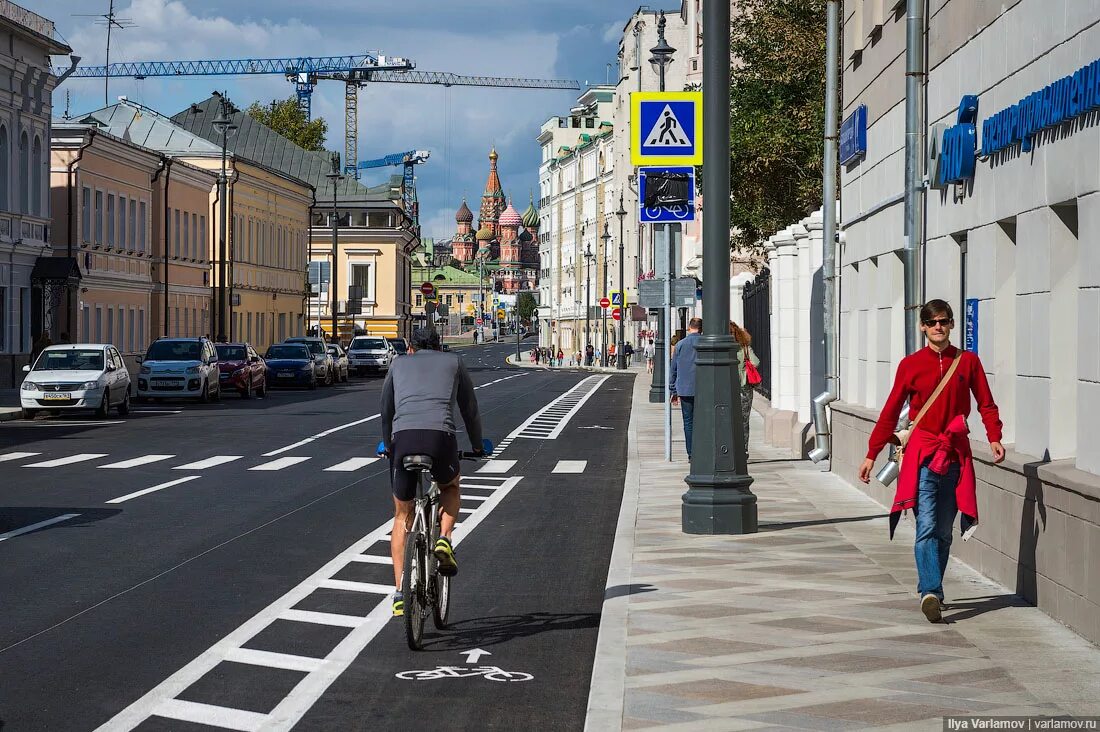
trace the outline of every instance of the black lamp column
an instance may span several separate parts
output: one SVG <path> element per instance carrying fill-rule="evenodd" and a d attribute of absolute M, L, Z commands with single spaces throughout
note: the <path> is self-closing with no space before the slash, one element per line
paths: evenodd
<path fill-rule="evenodd" d="M 615 214 L 619 220 L 619 290 L 622 304 L 620 308 L 619 333 L 618 343 L 616 351 L 617 368 L 623 370 L 627 368 L 627 357 L 624 351 L 625 340 L 626 302 L 624 275 L 625 260 L 624 251 L 624 220 L 627 213 L 623 205 L 623 194 L 620 193 L 620 205 Z"/>
<path fill-rule="evenodd" d="M 330 283 L 332 303 L 331 309 L 332 329 L 332 335 L 339 343 L 338 318 L 338 271 L 339 267 L 338 254 L 338 231 L 337 190 L 339 182 L 344 178 L 341 169 L 339 153 L 333 152 L 331 156 L 331 171 L 326 174 L 332 185 L 331 240 L 331 253 L 332 261 L 330 277 Z"/>
<path fill-rule="evenodd" d="M 590 290 L 591 268 L 592 261 L 596 256 L 591 252 L 590 245 L 587 245 L 584 257 L 586 261 L 586 296 L 585 301 L 586 311 L 585 350 L 581 361 L 587 366 L 588 356 L 588 350 L 591 345 L 591 294 Z"/>
<path fill-rule="evenodd" d="M 665 399 L 666 320 L 663 315 L 659 318 L 654 346 L 654 366 L 649 397 L 650 403 L 662 403 Z M 659 17 L 657 27 L 658 41 L 656 46 L 651 49 L 650 65 L 659 78 L 659 91 L 665 91 L 666 69 L 672 62 L 675 49 L 668 44 L 665 38 L 666 19 L 663 11 Z M 665 249 L 671 249 L 667 237 L 671 236 L 669 225 L 665 224 L 662 228 L 665 235 Z M 657 245 L 656 228 L 654 227 L 653 245 L 654 249 L 654 263 L 656 263 L 656 249 Z M 671 308 L 671 302 L 665 306 Z"/>
<path fill-rule="evenodd" d="M 601 333 L 600 340 L 602 344 L 601 357 L 601 366 L 605 367 L 609 365 L 608 344 L 608 334 L 606 325 L 607 309 L 601 307 L 600 322 Z M 607 291 L 607 260 L 611 237 L 606 219 L 605 224 L 604 231 L 601 237 L 603 245 L 603 274 L 601 280 L 601 291 Z"/>
<path fill-rule="evenodd" d="M 228 306 L 226 297 L 227 285 L 226 281 L 228 252 L 226 243 L 228 220 L 227 175 L 227 145 L 229 135 L 237 130 L 237 126 L 233 122 L 230 114 L 236 110 L 225 95 L 219 95 L 219 104 L 218 113 L 211 123 L 221 136 L 221 165 L 217 181 L 219 209 L 218 271 L 217 302 L 216 337 L 219 342 L 225 342 L 228 332 L 226 320 Z"/>
<path fill-rule="evenodd" d="M 741 534 L 757 532 L 757 499 L 750 489 L 752 478 L 748 475 L 741 418 L 737 344 L 728 329 L 729 310 L 730 114 L 729 98 L 730 62 L 730 3 L 710 1 L 704 5 L 704 69 L 703 80 L 704 118 L 704 188 L 708 197 L 703 219 L 704 275 L 704 333 L 697 343 L 696 405 L 691 471 L 685 480 L 689 488 L 682 498 L 682 531 L 691 534 Z"/>

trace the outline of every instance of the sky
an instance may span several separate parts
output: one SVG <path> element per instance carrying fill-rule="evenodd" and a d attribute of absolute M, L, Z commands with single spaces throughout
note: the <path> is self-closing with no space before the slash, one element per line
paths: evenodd
<path fill-rule="evenodd" d="M 115 0 L 115 15 L 134 24 L 111 35 L 111 62 L 344 55 L 372 52 L 412 59 L 418 69 L 466 74 L 578 80 L 582 86 L 615 81 L 617 48 L 623 27 L 639 5 L 622 0 L 317 0 L 307 3 L 284 0 Z M 455 231 L 454 213 L 465 195 L 475 213 L 488 173 L 488 152 L 494 144 L 499 154 L 499 171 L 505 192 L 521 213 L 538 187 L 538 128 L 549 116 L 566 114 L 580 92 L 377 83 L 359 91 L 359 160 L 412 149 L 430 149 L 432 158 L 417 169 L 422 231 L 424 237 L 449 238 Z M 278 75 L 265 76 L 111 79 L 109 90 L 111 104 L 121 94 L 170 116 L 216 89 L 226 91 L 238 108 L 292 96 L 293 85 Z M 54 21 L 59 35 L 82 57 L 81 66 L 104 63 L 106 28 L 84 14 L 107 13 L 109 0 L 22 0 L 27 8 Z M 323 116 L 330 124 L 326 146 L 343 154 L 344 84 L 335 81 L 318 83 L 313 96 L 313 116 Z M 73 117 L 104 106 L 103 79 L 69 79 L 54 92 L 54 115 L 60 117 L 68 106 Z M 397 167 L 366 171 L 362 180 L 370 186 L 401 170 Z M 669 9 L 679 9 L 679 0 L 666 0 Z"/>

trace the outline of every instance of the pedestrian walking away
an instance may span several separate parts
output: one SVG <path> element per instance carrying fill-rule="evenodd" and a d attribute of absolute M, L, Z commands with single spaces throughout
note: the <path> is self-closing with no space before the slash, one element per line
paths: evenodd
<path fill-rule="evenodd" d="M 745 363 L 750 363 L 754 369 L 760 365 L 760 361 L 751 346 L 751 333 L 737 325 L 734 321 L 729 321 L 729 328 L 730 333 L 741 347 L 737 349 L 738 369 L 740 380 L 741 408 L 743 431 L 743 452 L 747 461 L 748 453 L 750 418 L 754 395 L 754 391 L 749 379 L 749 369 Z"/>
<path fill-rule="evenodd" d="M 653 362 L 655 350 L 653 339 L 649 339 L 643 348 L 643 355 L 646 361 L 647 373 L 652 374 L 654 366 Z"/>
<path fill-rule="evenodd" d="M 972 393 L 985 428 L 994 463 L 999 463 L 1005 458 L 998 407 L 994 401 L 982 363 L 976 354 L 953 347 L 949 338 L 955 322 L 950 304 L 939 299 L 927 302 L 920 310 L 920 327 L 928 345 L 903 359 L 898 367 L 893 386 L 869 440 L 867 455 L 859 470 L 859 480 L 868 484 L 878 452 L 888 443 L 899 446 L 900 468 L 889 524 L 891 539 L 902 513 L 913 509 L 916 519 L 915 559 L 921 610 L 930 622 L 941 621 L 944 597 L 942 583 L 952 543 L 952 527 L 956 514 L 961 512 L 960 535 L 967 540 L 978 524 L 975 476 L 967 426 Z M 907 401 L 913 419 L 908 429 L 895 432 L 899 414 Z"/>
<path fill-rule="evenodd" d="M 680 404 L 684 426 L 686 452 L 690 459 L 692 450 L 693 424 L 696 380 L 696 353 L 697 343 L 702 327 L 702 318 L 693 318 L 688 322 L 688 334 L 678 342 L 673 354 L 669 379 L 671 397 L 673 405 Z"/>

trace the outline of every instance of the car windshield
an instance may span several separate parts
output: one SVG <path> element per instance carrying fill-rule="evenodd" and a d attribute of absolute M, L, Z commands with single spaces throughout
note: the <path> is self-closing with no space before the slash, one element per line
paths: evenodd
<path fill-rule="evenodd" d="M 402 354 L 407 353 L 407 346 L 404 339 L 390 339 L 389 341 L 397 353 Z"/>
<path fill-rule="evenodd" d="M 56 370 L 102 370 L 104 362 L 103 352 L 99 350 L 88 350 L 72 349 L 70 350 L 45 351 L 36 362 L 33 370 L 37 371 Z"/>
<path fill-rule="evenodd" d="M 386 350 L 386 341 L 381 338 L 358 338 L 353 341 L 351 348 L 357 350 Z"/>
<path fill-rule="evenodd" d="M 160 340 L 150 345 L 145 360 L 160 361 L 196 361 L 201 359 L 202 349 L 202 343 L 195 341 L 182 341 Z"/>
<path fill-rule="evenodd" d="M 232 361 L 242 361 L 246 359 L 246 352 L 244 346 L 221 345 L 217 345 L 216 348 L 218 354 L 219 360 Z"/>
<path fill-rule="evenodd" d="M 305 345 L 273 345 L 267 350 L 266 358 L 271 359 L 287 359 L 310 360 L 309 352 Z"/>

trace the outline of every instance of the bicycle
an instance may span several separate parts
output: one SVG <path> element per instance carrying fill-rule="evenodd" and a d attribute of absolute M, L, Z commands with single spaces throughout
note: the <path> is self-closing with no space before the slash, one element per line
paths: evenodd
<path fill-rule="evenodd" d="M 433 550 L 440 536 L 441 506 L 439 501 L 440 491 L 435 481 L 429 478 L 433 460 L 427 455 L 405 455 L 402 462 L 405 469 L 419 472 L 411 526 L 407 529 L 406 536 L 401 588 L 404 599 L 404 622 L 408 647 L 413 650 L 422 650 L 423 631 L 428 609 L 432 608 L 433 623 L 438 630 L 446 629 L 450 599 L 450 578 L 438 573 L 438 563 Z M 485 438 L 482 453 L 459 451 L 460 460 L 475 460 L 492 456 L 493 444 Z M 384 444 L 379 442 L 378 455 L 386 455 Z M 425 490 L 425 476 L 428 476 L 429 488 Z"/>

